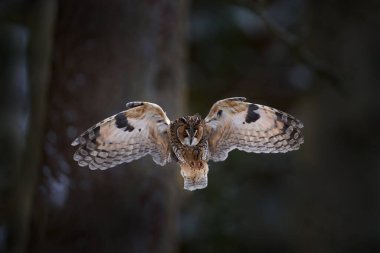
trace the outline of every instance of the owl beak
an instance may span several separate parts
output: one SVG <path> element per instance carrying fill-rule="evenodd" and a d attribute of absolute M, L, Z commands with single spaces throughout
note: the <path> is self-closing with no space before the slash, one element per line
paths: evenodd
<path fill-rule="evenodd" d="M 189 133 L 190 142 L 190 146 L 192 146 L 192 144 L 194 136 L 194 130 L 193 126 L 190 126 Z"/>

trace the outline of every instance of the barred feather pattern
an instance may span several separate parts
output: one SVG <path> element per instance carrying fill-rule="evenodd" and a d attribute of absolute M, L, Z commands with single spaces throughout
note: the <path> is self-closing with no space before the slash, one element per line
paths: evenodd
<path fill-rule="evenodd" d="M 238 149 L 246 152 L 265 153 L 283 153 L 294 150 L 297 150 L 304 141 L 301 131 L 303 124 L 296 118 L 282 111 L 266 106 L 244 102 L 245 98 L 233 98 L 220 101 L 215 104 L 206 118 L 206 123 L 210 133 L 209 146 L 210 144 L 210 159 L 217 161 L 224 161 L 228 156 L 228 152 L 234 149 Z"/>
<path fill-rule="evenodd" d="M 72 144 L 74 146 L 79 146 L 74 155 L 74 160 L 78 162 L 79 166 L 89 166 L 90 169 L 100 169 L 102 170 L 113 167 L 119 164 L 132 161 L 140 158 L 146 155 L 150 154 L 158 165 L 163 165 L 170 161 L 170 148 L 167 134 L 170 122 L 161 108 L 153 104 L 145 102 L 133 102 L 127 104 L 128 110 L 121 112 L 102 121 L 92 127 L 76 138 Z"/>

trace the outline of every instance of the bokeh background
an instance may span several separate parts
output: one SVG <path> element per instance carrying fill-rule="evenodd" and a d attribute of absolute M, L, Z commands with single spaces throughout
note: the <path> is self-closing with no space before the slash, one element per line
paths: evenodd
<path fill-rule="evenodd" d="M 0 252 L 37 252 L 41 253 L 80 252 L 184 252 L 322 252 L 380 252 L 380 99 L 380 1 L 334 0 L 330 1 L 312 0 L 192 0 L 1 0 L 0 8 Z M 192 192 L 185 191 L 177 165 L 158 167 L 149 157 L 105 171 L 92 171 L 77 166 L 72 159 L 75 149 L 69 145 L 76 136 L 97 122 L 122 110 L 126 102 L 136 100 L 150 101 L 160 104 L 171 118 L 198 112 L 204 116 L 215 101 L 232 96 L 245 96 L 251 102 L 268 105 L 293 114 L 304 122 L 305 143 L 299 151 L 285 154 L 250 154 L 233 151 L 224 163 L 211 163 L 208 189 Z"/>

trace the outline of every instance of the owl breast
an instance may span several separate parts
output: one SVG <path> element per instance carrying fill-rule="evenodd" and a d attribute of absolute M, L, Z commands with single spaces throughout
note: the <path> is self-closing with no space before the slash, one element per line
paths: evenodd
<path fill-rule="evenodd" d="M 185 131 L 180 128 L 186 129 L 188 123 L 183 121 L 183 117 L 172 122 L 170 126 L 170 136 L 169 140 L 174 154 L 180 163 L 186 163 L 192 166 L 197 166 L 198 163 L 200 167 L 200 161 L 208 161 L 208 144 L 207 139 L 203 136 L 198 140 L 196 145 L 185 145 L 183 140 L 181 141 L 181 137 L 178 133 L 179 128 L 181 133 Z M 191 116 L 190 119 L 194 116 Z"/>
<path fill-rule="evenodd" d="M 203 134 L 204 122 L 200 117 L 193 116 L 180 118 L 174 121 L 170 125 L 170 130 L 169 139 L 172 150 L 181 168 L 181 174 L 184 179 L 184 188 L 191 191 L 207 187 L 208 181 L 208 171 L 209 171 L 207 162 L 209 158 L 208 147 L 208 141 L 206 135 Z"/>

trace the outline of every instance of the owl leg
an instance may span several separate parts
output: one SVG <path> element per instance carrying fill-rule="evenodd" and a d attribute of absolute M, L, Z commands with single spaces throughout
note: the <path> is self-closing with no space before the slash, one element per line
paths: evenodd
<path fill-rule="evenodd" d="M 204 161 L 190 161 L 189 164 L 191 168 L 200 169 L 204 166 L 204 164 L 203 166 Z"/>
<path fill-rule="evenodd" d="M 195 167 L 199 169 L 201 169 L 203 166 L 203 161 L 196 161 L 195 163 Z"/>
<path fill-rule="evenodd" d="M 192 191 L 198 189 L 202 189 L 206 187 L 207 187 L 208 181 L 208 176 L 207 178 L 208 170 L 208 166 L 207 162 L 203 161 L 199 161 L 195 162 L 189 162 L 197 165 L 196 167 L 192 167 L 191 165 L 186 163 L 182 163 L 180 164 L 181 168 L 181 175 L 183 176 L 184 180 L 184 189 Z M 200 162 L 200 164 L 197 163 Z"/>

